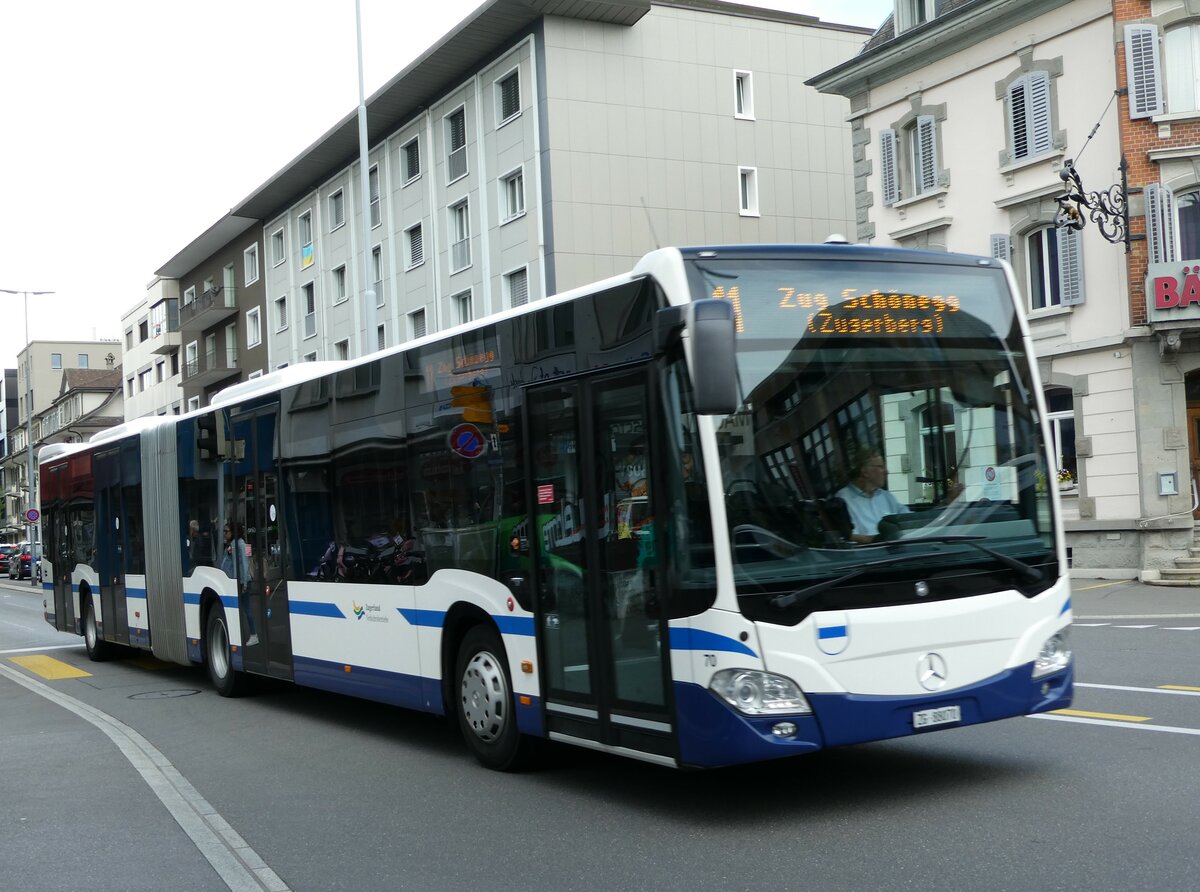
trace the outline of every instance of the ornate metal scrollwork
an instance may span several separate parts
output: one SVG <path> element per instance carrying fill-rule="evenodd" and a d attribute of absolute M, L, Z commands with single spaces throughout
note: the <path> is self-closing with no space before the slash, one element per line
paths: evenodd
<path fill-rule="evenodd" d="M 1120 163 L 1121 182 L 1103 191 L 1086 192 L 1072 159 L 1067 159 L 1059 174 L 1066 188 L 1064 193 L 1056 197 L 1059 208 L 1055 218 L 1056 227 L 1082 230 L 1086 222 L 1085 215 L 1096 225 L 1105 239 L 1112 243 L 1124 242 L 1129 252 L 1129 236 L 1127 190 L 1127 161 L 1123 156 Z"/>

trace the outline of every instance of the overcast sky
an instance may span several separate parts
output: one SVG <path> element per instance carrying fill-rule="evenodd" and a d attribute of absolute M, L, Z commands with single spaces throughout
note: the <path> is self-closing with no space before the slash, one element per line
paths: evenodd
<path fill-rule="evenodd" d="M 0 289 L 50 290 L 54 296 L 29 298 L 31 340 L 119 338 L 121 315 L 141 300 L 155 271 L 357 106 L 358 94 L 354 0 L 2 0 L 0 14 Z M 368 97 L 477 7 L 481 0 L 361 0 L 365 89 Z M 756 4 L 818 16 L 824 21 L 876 28 L 892 9 L 893 0 L 762 0 Z M 25 342 L 22 297 L 0 293 L 0 365 L 12 368 Z"/>

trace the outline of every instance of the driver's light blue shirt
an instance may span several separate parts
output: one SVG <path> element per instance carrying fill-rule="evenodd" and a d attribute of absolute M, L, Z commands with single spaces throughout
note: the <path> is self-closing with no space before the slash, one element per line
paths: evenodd
<path fill-rule="evenodd" d="M 879 535 L 878 524 L 882 517 L 895 514 L 910 513 L 910 509 L 898 500 L 895 496 L 885 489 L 877 489 L 871 494 L 866 493 L 853 484 L 848 484 L 836 493 L 846 504 L 853 526 L 853 534 L 873 537 Z"/>

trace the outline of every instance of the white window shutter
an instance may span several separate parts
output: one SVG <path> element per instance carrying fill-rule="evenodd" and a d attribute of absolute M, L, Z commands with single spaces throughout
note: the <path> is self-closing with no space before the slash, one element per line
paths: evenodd
<path fill-rule="evenodd" d="M 937 187 L 936 128 L 936 122 L 933 116 L 924 115 L 918 117 L 917 121 L 919 156 L 917 160 L 917 168 L 920 179 L 920 192 L 927 192 Z"/>
<path fill-rule="evenodd" d="M 880 139 L 880 172 L 881 186 L 883 205 L 888 206 L 894 204 L 899 200 L 899 194 L 897 172 L 897 139 L 895 130 L 890 128 L 881 130 Z"/>
<path fill-rule="evenodd" d="M 1007 234 L 993 234 L 991 237 L 991 255 L 993 258 L 1000 259 L 1007 261 L 1011 261 L 1011 249 L 1010 236 Z"/>
<path fill-rule="evenodd" d="M 1150 117 L 1164 112 L 1158 27 L 1150 24 L 1125 25 L 1125 41 L 1130 117 L 1134 119 Z"/>
<path fill-rule="evenodd" d="M 1062 306 L 1078 305 L 1084 302 L 1084 287 L 1082 257 L 1082 239 L 1080 230 L 1061 228 L 1057 230 L 1060 295 Z"/>
<path fill-rule="evenodd" d="M 1030 73 L 1028 80 L 1028 99 L 1027 110 L 1028 118 L 1027 133 L 1029 137 L 1030 155 L 1036 156 L 1050 151 L 1053 147 L 1053 139 L 1051 122 L 1050 77 L 1046 71 L 1035 71 Z"/>
<path fill-rule="evenodd" d="M 1174 262 L 1177 258 L 1174 198 L 1170 189 L 1160 184 L 1150 184 L 1146 189 L 1146 237 L 1150 264 Z"/>

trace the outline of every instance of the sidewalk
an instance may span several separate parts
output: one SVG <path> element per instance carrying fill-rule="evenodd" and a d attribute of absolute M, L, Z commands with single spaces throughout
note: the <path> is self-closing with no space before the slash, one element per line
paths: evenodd
<path fill-rule="evenodd" d="M 1154 586 L 1133 580 L 1072 579 L 1072 607 L 1075 620 L 1087 617 L 1116 616 L 1126 617 L 1189 616 L 1200 617 L 1200 587 L 1176 587 Z"/>

